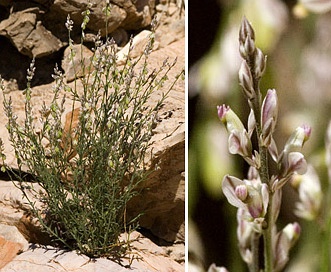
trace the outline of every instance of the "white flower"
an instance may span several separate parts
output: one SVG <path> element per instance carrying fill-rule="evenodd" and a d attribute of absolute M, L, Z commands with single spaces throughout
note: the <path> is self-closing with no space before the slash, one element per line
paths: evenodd
<path fill-rule="evenodd" d="M 268 186 L 260 181 L 260 178 L 249 180 L 246 179 L 242 180 L 232 176 L 226 175 L 223 180 L 222 185 L 222 189 L 224 194 L 227 198 L 228 202 L 235 207 L 244 209 L 252 217 L 248 220 L 254 220 L 260 218 L 264 218 L 268 207 L 269 197 Z"/>
<path fill-rule="evenodd" d="M 313 167 L 310 165 L 308 165 L 308 169 L 306 175 L 295 175 L 291 184 L 298 188 L 299 197 L 300 201 L 296 203 L 296 207 L 295 214 L 299 217 L 309 220 L 314 220 L 318 214 L 319 214 L 322 202 L 322 197 L 323 197 L 319 178 Z"/>

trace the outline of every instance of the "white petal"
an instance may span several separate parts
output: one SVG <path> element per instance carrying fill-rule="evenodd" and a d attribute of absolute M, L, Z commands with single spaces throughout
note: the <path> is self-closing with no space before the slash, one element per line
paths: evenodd
<path fill-rule="evenodd" d="M 241 180 L 235 177 L 234 177 L 227 175 L 223 178 L 222 187 L 223 192 L 227 199 L 230 204 L 236 207 L 241 208 L 245 208 L 246 206 L 246 204 L 241 201 L 236 195 L 235 190 L 236 187 L 240 185 L 245 185 L 245 183 Z"/>

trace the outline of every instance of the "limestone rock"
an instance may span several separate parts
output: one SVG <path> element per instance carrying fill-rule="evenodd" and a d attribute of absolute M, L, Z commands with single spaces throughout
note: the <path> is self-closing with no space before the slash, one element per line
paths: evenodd
<path fill-rule="evenodd" d="M 62 63 L 62 69 L 64 70 L 67 82 L 71 82 L 72 81 L 76 78 L 83 77 L 88 71 L 88 67 L 89 67 L 91 63 L 91 59 L 93 55 L 93 52 L 89 50 L 86 46 L 78 44 L 77 45 L 73 45 L 72 48 L 68 47 L 65 49 L 63 58 Z M 73 54 L 72 58 L 71 54 Z"/>
<path fill-rule="evenodd" d="M 130 0 L 112 0 L 111 2 L 121 7 L 126 11 L 127 15 L 125 19 L 120 26 L 125 29 L 140 29 L 149 25 L 155 12 L 155 0 L 140 0 L 136 1 Z"/>
<path fill-rule="evenodd" d="M 38 9 L 33 9 L 17 12 L 12 13 L 9 18 L 0 22 L 0 35 L 6 36 L 15 46 L 19 52 L 32 58 L 38 58 L 47 55 L 51 54 L 57 51 L 62 47 L 62 43 L 45 28 L 37 18 Z"/>
<path fill-rule="evenodd" d="M 49 239 L 46 234 L 42 233 L 39 225 L 36 219 L 29 216 L 26 213 L 30 208 L 27 201 L 23 196 L 22 193 L 18 187 L 18 182 L 4 181 L 0 180 L 0 235 L 4 235 L 7 239 L 11 238 L 7 235 L 2 234 L 6 229 L 5 225 L 9 226 L 13 226 L 20 234 L 24 239 L 30 242 L 37 242 L 45 244 L 49 243 Z M 40 188 L 36 183 L 33 188 Z M 41 203 L 37 201 L 37 207 L 41 205 Z M 18 241 L 23 244 L 22 240 L 16 240 L 11 241 Z M 31 198 L 32 194 L 28 192 L 28 193 Z"/>
<path fill-rule="evenodd" d="M 116 5 L 112 5 L 106 28 L 106 24 L 107 18 L 105 13 L 103 10 L 106 4 L 104 0 L 95 0 L 91 8 L 90 19 L 88 26 L 88 28 L 96 32 L 101 31 L 101 35 L 104 36 L 106 32 L 110 33 L 117 29 L 125 19 L 127 14 L 124 9 Z M 50 15 L 52 18 L 57 17 L 61 18 L 64 23 L 68 14 L 70 14 L 70 17 L 76 25 L 80 26 L 83 19 L 82 12 L 86 10 L 90 1 L 84 0 L 72 0 L 68 1 L 60 0 L 55 0 L 53 4 L 50 9 Z"/>
<path fill-rule="evenodd" d="M 140 221 L 140 225 L 150 230 L 157 237 L 169 242 L 180 241 L 184 242 L 185 236 L 185 230 L 184 226 L 185 214 L 185 176 L 184 172 L 185 166 L 185 153 L 182 152 L 185 150 L 185 142 L 184 125 L 180 125 L 176 134 L 165 139 L 160 139 L 156 145 L 154 145 L 155 149 L 152 163 L 157 169 L 148 179 L 143 185 L 144 188 L 139 196 L 132 200 L 128 207 L 128 212 L 135 214 L 144 211 Z M 168 126 L 165 121 L 164 126 Z"/>
<path fill-rule="evenodd" d="M 132 42 L 132 46 L 131 51 L 130 48 L 130 43 L 127 43 L 117 54 L 117 64 L 121 65 L 124 64 L 128 56 L 129 55 L 130 58 L 135 58 L 139 56 L 144 53 L 145 48 L 149 41 L 149 37 L 152 33 L 153 32 L 147 30 L 143 30 L 137 35 L 133 38 Z M 129 54 L 129 50 L 130 50 L 130 55 Z"/>
<path fill-rule="evenodd" d="M 23 246 L 21 244 L 13 242 L 7 240 L 1 236 L 0 237 L 0 269 L 2 268 L 14 258 L 19 251 L 21 251 Z"/>
<path fill-rule="evenodd" d="M 28 242 L 19 231 L 15 226 L 0 224 L 0 237 L 2 237 L 6 240 L 10 242 L 19 244 L 21 250 L 27 250 L 29 245 Z M 1 253 L 1 249 L 0 251 Z"/>
<path fill-rule="evenodd" d="M 183 92 L 184 88 L 184 81 L 179 81 L 173 90 L 169 93 L 169 97 L 165 100 L 164 107 L 159 115 L 160 121 L 155 130 L 155 134 L 151 140 L 153 143 L 151 165 L 156 167 L 156 171 L 149 177 L 141 194 L 131 205 L 132 211 L 139 211 L 138 205 L 145 212 L 141 219 L 141 225 L 149 230 L 158 237 L 169 242 L 179 241 L 184 242 L 185 216 L 185 135 L 184 113 L 185 97 Z M 174 78 L 176 71 L 179 67 L 184 67 L 184 38 L 171 44 L 166 48 L 152 52 L 150 58 L 160 65 L 167 56 L 171 61 L 178 55 L 178 67 L 170 71 L 169 78 Z M 169 86 L 170 82 L 166 82 L 165 89 Z M 156 97 L 154 95 L 151 99 L 151 104 Z"/>
<path fill-rule="evenodd" d="M 134 232 L 130 235 L 130 239 L 135 240 L 132 244 L 132 251 L 130 255 L 132 261 L 130 266 L 130 259 L 123 259 L 121 264 L 112 261 L 104 258 L 91 259 L 84 255 L 80 255 L 75 252 L 68 252 L 51 247 L 41 247 L 31 244 L 29 249 L 17 256 L 1 270 L 2 272 L 19 271 L 32 272 L 45 271 L 45 269 L 50 272 L 79 271 L 90 272 L 94 271 L 103 272 L 109 271 L 116 272 L 129 271 L 152 272 L 184 271 L 184 266 L 168 258 L 166 250 L 154 244 L 148 239 L 143 237 L 138 232 Z"/>
<path fill-rule="evenodd" d="M 159 47 L 165 47 L 170 44 L 185 37 L 185 20 L 184 18 L 182 19 L 176 20 L 172 22 L 169 22 L 169 24 L 166 28 L 162 27 L 160 27 L 161 29 L 156 36 L 156 40 L 160 41 Z M 166 30 L 162 31 L 162 28 Z M 168 30 L 170 29 L 171 31 Z"/>
<path fill-rule="evenodd" d="M 19 206 L 10 201 L 6 201 L 6 200 L 3 195 L 1 195 L 0 204 L 0 223 L 16 226 L 22 217 L 23 217 L 24 211 L 18 207 Z M 11 188 L 9 186 L 5 186 L 5 184 L 9 184 L 10 182 L 1 181 L 0 186 L 1 190 L 3 190 L 2 192 L 8 193 L 10 194 L 12 190 L 16 190 L 17 189 L 17 196 L 19 196 L 18 201 L 22 201 L 22 195 L 18 188 Z M 17 205 L 17 207 L 13 206 Z"/>

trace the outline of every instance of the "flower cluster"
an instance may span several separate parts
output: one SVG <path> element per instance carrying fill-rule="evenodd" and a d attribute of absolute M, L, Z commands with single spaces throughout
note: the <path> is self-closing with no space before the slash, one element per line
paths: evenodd
<path fill-rule="evenodd" d="M 252 249 L 259 247 L 259 237 L 263 235 L 264 259 L 264 271 L 281 271 L 287 262 L 290 248 L 294 245 L 300 234 L 300 227 L 298 223 L 291 223 L 281 230 L 277 232 L 276 223 L 281 204 L 282 187 L 290 181 L 298 180 L 298 176 L 306 173 L 308 166 L 301 149 L 309 138 L 311 133 L 311 128 L 306 125 L 299 126 L 289 138 L 280 153 L 273 137 L 278 119 L 278 98 L 276 89 L 269 89 L 263 97 L 259 87 L 259 82 L 266 68 L 266 58 L 260 49 L 255 46 L 255 33 L 248 20 L 244 17 L 239 32 L 239 48 L 240 54 L 243 59 L 239 72 L 239 81 L 246 99 L 251 110 L 247 123 L 247 129 L 239 118 L 229 106 L 223 105 L 217 107 L 219 120 L 225 125 L 228 132 L 228 146 L 230 154 L 239 154 L 250 166 L 247 179 L 241 179 L 228 175 L 223 178 L 222 187 L 223 192 L 229 203 L 238 208 L 237 215 L 238 226 L 237 231 L 240 252 L 243 259 L 253 271 L 260 271 L 258 251 Z M 299 191 L 302 201 L 297 206 L 297 214 L 307 218 L 309 215 L 304 213 L 307 208 L 309 213 L 316 213 L 319 208 L 318 203 L 314 206 L 309 205 L 311 199 L 307 196 L 307 186 L 300 186 Z M 269 173 L 269 157 L 275 164 L 276 173 Z M 252 136 L 255 130 L 257 137 L 257 148 L 253 149 Z"/>

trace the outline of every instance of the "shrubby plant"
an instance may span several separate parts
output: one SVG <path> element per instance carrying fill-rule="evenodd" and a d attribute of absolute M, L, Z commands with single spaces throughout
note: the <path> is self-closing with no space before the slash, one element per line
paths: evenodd
<path fill-rule="evenodd" d="M 242 258 L 247 264 L 250 271 L 282 271 L 289 259 L 289 252 L 299 238 L 301 230 L 300 226 L 297 222 L 289 223 L 279 231 L 276 225 L 282 200 L 282 187 L 289 182 L 298 191 L 300 200 L 296 205 L 295 213 L 300 217 L 310 220 L 314 220 L 320 215 L 322 202 L 322 194 L 319 179 L 312 166 L 308 165 L 301 151 L 303 146 L 310 136 L 311 128 L 306 125 L 299 126 L 289 138 L 280 153 L 274 137 L 278 116 L 278 101 L 276 89 L 269 89 L 264 97 L 258 86 L 266 67 L 266 58 L 260 49 L 255 46 L 255 33 L 248 20 L 244 17 L 239 32 L 239 48 L 240 54 L 243 59 L 239 72 L 239 82 L 249 106 L 250 112 L 246 127 L 232 109 L 226 105 L 218 106 L 218 117 L 225 126 L 228 133 L 228 145 L 230 154 L 239 154 L 249 165 L 249 169 L 246 180 L 227 175 L 223 178 L 222 185 L 223 192 L 229 203 L 238 208 L 237 213 L 237 234 L 239 249 Z M 226 269 L 212 265 L 208 271 L 226 271 Z M 252 137 L 256 137 L 256 148 L 252 142 Z M 273 163 L 274 167 L 268 168 Z"/>
<path fill-rule="evenodd" d="M 52 237 L 53 241 L 92 257 L 118 255 L 123 256 L 130 245 L 119 242 L 119 235 L 124 231 L 129 232 L 137 227 L 139 216 L 128 219 L 126 215 L 127 202 L 140 192 L 136 187 L 144 181 L 152 170 L 147 170 L 145 162 L 149 155 L 153 130 L 158 122 L 157 115 L 170 91 L 183 72 L 176 77 L 154 105 L 148 103 L 152 94 L 161 88 L 168 79 L 168 74 L 177 61 L 169 63 L 166 59 L 158 69 L 149 70 L 149 58 L 154 42 L 154 28 L 146 48 L 138 59 L 132 60 L 128 57 L 124 65 L 119 67 L 116 63 L 116 43 L 108 38 L 103 42 L 99 36 L 95 39 L 94 53 L 88 66 L 75 67 L 76 71 L 83 69 L 86 75 L 81 78 L 77 77 L 72 85 L 66 83 L 64 75 L 57 66 L 54 70 L 53 77 L 55 81 L 52 100 L 50 104 L 43 103 L 38 116 L 34 116 L 32 103 L 34 99 L 31 84 L 35 69 L 33 60 L 28 70 L 27 79 L 27 87 L 24 91 L 25 107 L 24 120 L 19 120 L 14 112 L 12 98 L 4 94 L 4 107 L 8 120 L 7 127 L 17 160 L 18 172 L 11 171 L 9 165 L 7 168 L 13 179 L 19 179 L 19 187 L 29 203 L 33 214 L 38 218 L 43 229 Z M 90 12 L 86 11 L 82 27 L 82 40 Z M 33 180 L 26 181 L 24 170 L 33 175 Z M 73 24 L 69 16 L 66 25 L 70 33 Z M 82 91 L 77 87 L 79 80 L 83 87 Z M 71 56 L 72 62 L 76 53 L 72 50 Z M 36 204 L 35 198 L 42 202 L 41 206 Z M 66 108 L 69 103 L 69 112 L 65 116 Z M 73 42 L 69 37 L 69 46 L 73 46 Z"/>

